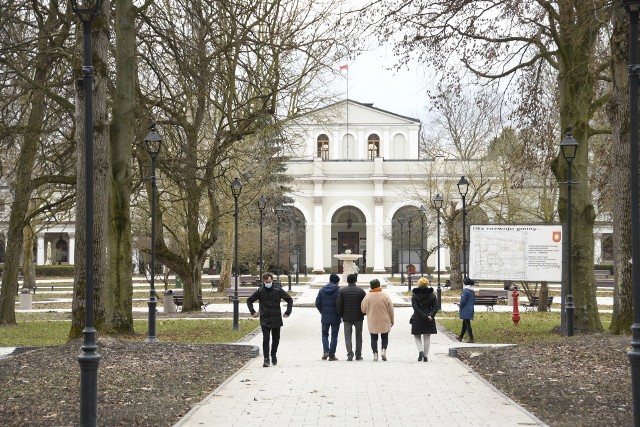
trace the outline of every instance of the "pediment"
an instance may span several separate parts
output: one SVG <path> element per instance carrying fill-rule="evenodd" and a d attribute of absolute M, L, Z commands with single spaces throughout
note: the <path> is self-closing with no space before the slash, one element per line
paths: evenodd
<path fill-rule="evenodd" d="M 344 100 L 309 113 L 302 117 L 298 122 L 301 124 L 316 124 L 325 123 L 335 125 L 349 124 L 354 126 L 363 125 L 419 125 L 419 120 L 376 108 L 374 104 L 357 102 L 352 100 Z"/>

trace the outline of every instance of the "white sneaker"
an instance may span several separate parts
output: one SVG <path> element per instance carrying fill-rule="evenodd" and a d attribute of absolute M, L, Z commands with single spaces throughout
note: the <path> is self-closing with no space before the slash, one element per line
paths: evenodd
<path fill-rule="evenodd" d="M 382 349 L 382 356 L 381 356 L 383 361 L 386 361 L 387 360 L 386 355 L 386 349 Z"/>
<path fill-rule="evenodd" d="M 374 361 L 376 361 L 377 363 L 378 359 L 378 354 L 377 352 L 372 354 L 374 355 L 373 360 Z"/>

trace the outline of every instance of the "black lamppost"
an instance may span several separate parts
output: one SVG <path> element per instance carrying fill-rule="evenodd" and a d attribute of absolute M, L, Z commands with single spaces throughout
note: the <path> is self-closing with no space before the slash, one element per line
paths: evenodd
<path fill-rule="evenodd" d="M 234 249 L 234 263 L 235 281 L 233 301 L 233 330 L 239 330 L 239 303 L 238 294 L 239 276 L 238 253 L 238 199 L 242 190 L 242 185 L 238 178 L 235 178 L 231 184 L 231 188 L 234 199 L 234 224 L 235 228 L 234 241 L 235 248 Z"/>
<path fill-rule="evenodd" d="M 275 209 L 277 221 L 277 269 L 278 285 L 280 285 L 280 232 L 281 228 L 280 226 L 282 217 L 284 213 L 284 208 L 280 207 L 279 207 Z"/>
<path fill-rule="evenodd" d="M 412 238 L 411 240 L 412 235 L 411 230 L 412 219 L 410 216 L 407 220 L 408 228 L 408 247 L 409 251 L 408 256 L 408 265 L 411 265 L 411 244 Z M 412 271 L 409 269 L 407 273 L 408 275 L 407 281 L 408 285 L 408 291 L 411 292 L 412 280 Z"/>
<path fill-rule="evenodd" d="M 289 217 L 288 240 L 288 250 L 287 254 L 288 260 L 288 269 L 287 273 L 288 283 L 288 292 L 291 292 L 291 284 L 292 280 L 291 267 L 291 259 L 292 247 L 291 236 L 292 232 L 293 224 L 292 218 L 293 214 L 291 211 Z"/>
<path fill-rule="evenodd" d="M 463 175 L 457 184 L 459 192 L 462 198 L 462 207 L 463 205 L 462 214 L 462 222 L 463 254 L 463 279 L 467 277 L 467 271 L 466 248 L 466 214 L 467 216 L 466 207 L 466 196 L 468 192 L 468 182 Z"/>
<path fill-rule="evenodd" d="M 295 218 L 295 231 L 296 229 L 295 236 L 295 244 L 294 248 L 295 250 L 296 260 L 295 279 L 296 285 L 299 285 L 299 265 L 300 257 L 299 234 L 299 228 L 300 222 L 301 222 L 299 218 Z"/>
<path fill-rule="evenodd" d="M 629 70 L 630 134 L 630 168 L 631 196 L 632 272 L 633 312 L 633 316 L 631 349 L 628 353 L 632 372 L 632 385 L 634 426 L 640 426 L 640 241 L 639 237 L 640 229 L 640 206 L 638 166 L 639 157 L 638 142 L 638 91 L 640 84 L 640 64 L 638 64 L 638 44 L 639 30 L 640 0 L 621 0 L 630 16 L 629 37 Z"/>
<path fill-rule="evenodd" d="M 267 201 L 263 194 L 258 199 L 257 203 L 260 214 L 260 219 L 259 223 L 260 229 L 260 245 L 259 274 L 259 282 L 263 281 L 262 280 L 263 270 L 264 266 L 263 253 L 263 233 L 264 215 L 264 211 L 266 207 Z"/>
<path fill-rule="evenodd" d="M 160 151 L 162 141 L 162 137 L 157 133 L 156 124 L 152 123 L 149 134 L 145 138 L 146 147 L 151 159 L 151 239 L 151 263 L 150 286 L 148 306 L 148 335 L 145 341 L 147 343 L 154 343 L 158 342 L 156 334 L 156 315 L 157 299 L 155 287 L 155 263 L 156 221 L 156 176 L 155 172 L 156 166 L 156 159 Z"/>
<path fill-rule="evenodd" d="M 442 207 L 443 201 L 443 197 L 438 193 L 433 200 L 434 206 L 437 211 L 437 280 L 438 282 L 437 291 L 438 309 L 441 310 L 441 296 L 440 257 L 440 227 L 441 223 L 440 220 L 440 210 Z"/>
<path fill-rule="evenodd" d="M 400 226 L 400 265 L 399 267 L 401 279 L 401 285 L 404 285 L 404 280 L 403 259 L 403 232 L 404 218 L 400 218 L 396 221 Z"/>
<path fill-rule="evenodd" d="M 420 205 L 422 206 L 418 209 L 420 217 L 421 225 L 421 258 L 420 262 L 421 276 L 422 278 L 424 275 L 424 266 L 425 262 L 424 257 L 424 221 L 426 214 L 426 209 L 424 205 Z"/>
<path fill-rule="evenodd" d="M 567 336 L 574 336 L 574 312 L 575 308 L 573 303 L 572 288 L 572 196 L 572 180 L 571 176 L 572 168 L 572 162 L 575 158 L 578 145 L 577 141 L 572 136 L 570 127 L 566 132 L 563 140 L 560 145 L 563 156 L 567 162 L 567 236 L 568 242 L 567 249 L 568 253 L 567 258 L 567 281 L 566 312 Z"/>
<path fill-rule="evenodd" d="M 83 332 L 82 354 L 78 356 L 78 362 L 81 370 L 80 387 L 80 426 L 97 426 L 97 393 L 98 367 L 101 356 L 97 353 L 96 330 L 94 326 L 94 256 L 93 252 L 94 242 L 94 195 L 93 186 L 94 176 L 93 153 L 93 79 L 94 69 L 92 63 L 92 23 L 95 17 L 100 11 L 102 4 L 102 0 L 71 0 L 72 8 L 83 26 L 83 48 L 82 87 L 85 102 L 84 121 L 85 151 L 85 246 L 85 325 Z"/>

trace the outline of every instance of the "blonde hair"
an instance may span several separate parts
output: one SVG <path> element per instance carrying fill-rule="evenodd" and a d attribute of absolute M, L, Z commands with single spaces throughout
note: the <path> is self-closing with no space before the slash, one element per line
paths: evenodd
<path fill-rule="evenodd" d="M 425 287 L 429 285 L 429 281 L 426 277 L 422 277 L 417 281 L 418 286 Z"/>

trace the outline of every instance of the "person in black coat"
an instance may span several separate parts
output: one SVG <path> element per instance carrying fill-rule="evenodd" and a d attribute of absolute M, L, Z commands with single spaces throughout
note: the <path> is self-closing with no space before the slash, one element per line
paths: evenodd
<path fill-rule="evenodd" d="M 287 308 L 284 314 L 285 319 L 290 316 L 292 309 L 293 301 L 289 294 L 280 287 L 273 285 L 273 276 L 269 273 L 265 273 L 262 277 L 263 281 L 263 285 L 252 294 L 247 300 L 247 305 L 250 312 L 254 318 L 260 317 L 260 321 L 263 337 L 263 350 L 264 360 L 263 367 L 268 367 L 271 361 L 275 365 L 277 365 L 277 353 L 280 337 L 280 330 L 283 325 L 281 308 L 280 303 L 283 298 L 287 303 Z M 259 313 L 254 310 L 253 303 L 259 300 Z M 270 351 L 270 335 L 272 342 Z M 271 360 L 268 358 L 271 354 Z"/>
<path fill-rule="evenodd" d="M 336 308 L 337 312 L 342 318 L 344 325 L 344 334 L 348 360 L 352 362 L 354 354 L 352 347 L 352 330 L 355 326 L 356 345 L 355 356 L 357 360 L 363 360 L 362 353 L 362 331 L 364 316 L 361 310 L 361 303 L 367 293 L 356 285 L 357 279 L 357 274 L 349 274 L 347 277 L 348 286 L 340 289 L 336 302 Z"/>
<path fill-rule="evenodd" d="M 411 332 L 414 337 L 417 349 L 419 350 L 418 361 L 422 361 L 427 362 L 430 345 L 430 335 L 437 333 L 435 318 L 438 308 L 437 300 L 433 288 L 428 286 L 429 282 L 427 278 L 421 277 L 417 283 L 417 287 L 412 290 L 412 305 L 414 312 L 410 320 L 411 326 Z"/>

